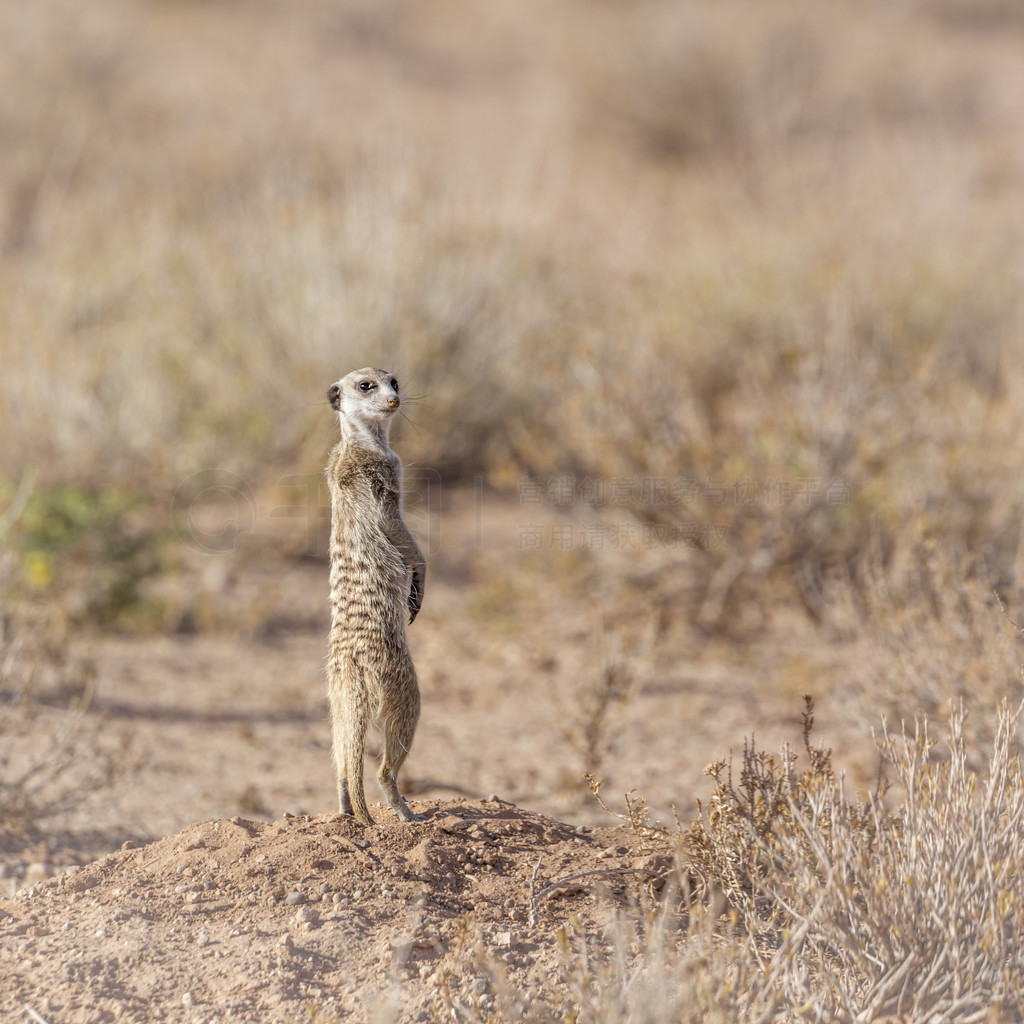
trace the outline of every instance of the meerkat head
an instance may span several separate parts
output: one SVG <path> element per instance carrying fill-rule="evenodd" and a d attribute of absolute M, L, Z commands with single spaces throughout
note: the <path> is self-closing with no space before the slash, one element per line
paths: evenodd
<path fill-rule="evenodd" d="M 399 385 L 394 375 L 387 371 L 377 368 L 365 368 L 360 370 L 352 371 L 328 389 L 327 396 L 332 408 L 339 413 L 343 433 L 367 434 L 387 442 L 392 417 L 400 407 Z"/>

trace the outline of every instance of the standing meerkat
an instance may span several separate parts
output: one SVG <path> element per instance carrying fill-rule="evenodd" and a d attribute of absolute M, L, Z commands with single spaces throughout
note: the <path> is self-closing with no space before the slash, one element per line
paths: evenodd
<path fill-rule="evenodd" d="M 414 621 L 424 596 L 425 560 L 403 519 L 401 461 L 389 445 L 390 422 L 400 406 L 397 380 L 390 372 L 368 367 L 348 374 L 328 389 L 329 404 L 340 414 L 341 439 L 329 456 L 326 471 L 332 502 L 330 553 L 331 626 L 327 664 L 328 689 L 340 811 L 372 824 L 364 796 L 363 767 L 365 733 L 371 720 L 378 720 L 385 740 L 377 778 L 391 807 L 402 821 L 424 820 L 409 809 L 397 786 L 397 774 L 410 749 L 420 711 L 419 685 L 406 639 L 406 613 Z"/>

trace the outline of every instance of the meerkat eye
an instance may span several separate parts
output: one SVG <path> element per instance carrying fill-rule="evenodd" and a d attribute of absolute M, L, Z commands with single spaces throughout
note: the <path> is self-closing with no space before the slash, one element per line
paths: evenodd
<path fill-rule="evenodd" d="M 358 383 L 358 387 L 362 392 L 367 392 L 375 386 L 371 382 L 364 380 Z"/>
<path fill-rule="evenodd" d="M 391 383 L 392 388 L 397 392 L 399 389 L 399 385 L 397 381 L 398 380 L 392 379 L 390 383 Z"/>

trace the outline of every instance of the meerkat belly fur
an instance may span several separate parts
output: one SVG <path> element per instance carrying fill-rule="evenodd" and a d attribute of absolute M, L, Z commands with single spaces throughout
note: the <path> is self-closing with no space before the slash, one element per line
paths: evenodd
<path fill-rule="evenodd" d="M 382 728 L 384 744 L 377 778 L 389 803 L 401 821 L 422 820 L 409 809 L 397 786 L 397 774 L 411 746 L 420 711 L 419 685 L 406 638 L 406 621 L 414 621 L 424 597 L 425 559 L 402 518 L 402 463 L 389 444 L 390 422 L 400 406 L 398 383 L 390 372 L 369 368 L 350 373 L 329 388 L 328 399 L 340 418 L 341 439 L 330 454 L 326 470 L 332 501 L 330 560 L 331 628 L 327 661 L 328 689 L 340 811 L 368 823 L 373 821 L 366 806 L 363 778 L 364 741 L 368 725 L 375 719 Z"/>

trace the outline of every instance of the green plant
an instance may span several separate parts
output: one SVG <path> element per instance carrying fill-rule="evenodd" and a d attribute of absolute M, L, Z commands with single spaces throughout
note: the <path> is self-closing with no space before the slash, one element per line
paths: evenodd
<path fill-rule="evenodd" d="M 22 584 L 35 593 L 52 598 L 59 593 L 59 605 L 76 616 L 107 626 L 147 611 L 143 586 L 161 571 L 166 528 L 150 528 L 145 521 L 134 521 L 146 503 L 140 495 L 109 486 L 95 490 L 68 484 L 31 494 L 10 530 L 9 542 L 18 549 Z M 10 484 L 0 489 L 14 495 L 15 490 Z"/>

